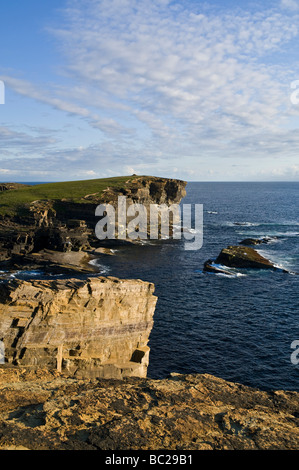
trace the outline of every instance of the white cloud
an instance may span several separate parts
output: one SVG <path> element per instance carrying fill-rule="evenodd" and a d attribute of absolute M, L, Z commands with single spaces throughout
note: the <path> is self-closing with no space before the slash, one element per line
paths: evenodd
<path fill-rule="evenodd" d="M 278 50 L 298 34 L 297 26 L 279 13 L 265 13 L 215 16 L 193 12 L 190 7 L 175 9 L 170 2 L 151 2 L 144 0 L 125 2 L 111 0 L 101 1 L 76 2 L 74 7 L 69 7 L 67 28 L 55 32 L 64 45 L 70 73 L 88 86 L 100 89 L 109 102 L 125 104 L 133 115 L 149 126 L 155 132 L 159 121 L 164 132 L 174 124 L 171 118 L 176 120 L 175 125 L 179 129 L 178 121 L 182 120 L 184 125 L 204 122 L 208 126 L 213 118 L 217 120 L 220 126 L 231 116 L 229 124 L 232 132 L 246 126 L 272 126 L 272 120 L 281 114 L 280 106 L 284 104 L 284 91 L 278 76 L 282 71 L 269 66 L 260 59 L 266 54 Z"/>

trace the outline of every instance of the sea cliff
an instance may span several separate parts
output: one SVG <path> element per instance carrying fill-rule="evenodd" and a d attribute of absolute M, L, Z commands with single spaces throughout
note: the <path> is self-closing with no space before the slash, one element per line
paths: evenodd
<path fill-rule="evenodd" d="M 92 377 L 121 378 L 132 375 L 146 377 L 149 355 L 148 339 L 153 325 L 153 317 L 157 298 L 153 295 L 154 289 L 153 284 L 137 280 L 123 280 L 100 277 L 81 280 L 76 279 L 27 281 L 15 280 L 0 285 L 0 326 L 1 338 L 5 348 L 5 363 L 20 366 L 45 367 L 51 370 L 57 370 L 65 374 L 78 377 Z"/>

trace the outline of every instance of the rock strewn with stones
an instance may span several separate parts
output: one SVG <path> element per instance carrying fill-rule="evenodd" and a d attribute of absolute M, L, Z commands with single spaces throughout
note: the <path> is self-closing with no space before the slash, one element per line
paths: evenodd
<path fill-rule="evenodd" d="M 33 366 L 44 367 L 80 377 L 107 377 L 122 378 L 126 376 L 146 376 L 149 357 L 149 349 L 147 345 L 153 324 L 153 317 L 157 298 L 153 294 L 155 285 L 138 280 L 121 280 L 110 277 L 100 277 L 85 280 L 71 279 L 66 280 L 10 281 L 0 285 L 0 340 L 4 342 L 6 362 L 20 366 Z"/>
<path fill-rule="evenodd" d="M 122 381 L 112 380 L 78 380 L 62 377 L 60 373 L 41 370 L 32 371 L 24 369 L 0 369 L 0 449 L 23 448 L 34 450 L 218 450 L 299 450 L 299 393 L 283 391 L 262 391 L 207 375 L 176 375 L 162 380 L 127 378 Z"/>

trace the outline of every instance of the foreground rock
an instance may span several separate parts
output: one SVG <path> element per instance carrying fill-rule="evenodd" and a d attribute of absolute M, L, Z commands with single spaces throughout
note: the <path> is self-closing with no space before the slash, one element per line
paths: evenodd
<path fill-rule="evenodd" d="M 36 450 L 187 450 L 271 450 L 299 450 L 299 393 L 282 391 L 264 392 L 208 375 L 174 375 L 167 379 L 159 380 L 128 378 L 122 381 L 110 380 L 76 380 L 42 370 L 0 369 L 0 449 L 17 448 Z"/>
<path fill-rule="evenodd" d="M 257 251 L 250 247 L 238 246 L 228 246 L 227 248 L 223 249 L 215 261 L 216 264 L 221 264 L 229 267 L 240 268 L 259 269 L 278 270 L 287 273 L 288 271 L 277 267 L 270 261 L 266 258 L 259 254 Z"/>
<path fill-rule="evenodd" d="M 84 280 L 72 279 L 62 280 L 10 281 L 0 285 L 0 326 L 1 338 L 5 347 L 5 360 L 9 364 L 44 367 L 78 377 L 105 377 L 122 378 L 126 376 L 146 376 L 149 357 L 149 349 L 147 345 L 153 324 L 153 317 L 157 299 L 153 294 L 155 285 L 138 280 L 121 280 L 114 278 L 97 277 Z"/>

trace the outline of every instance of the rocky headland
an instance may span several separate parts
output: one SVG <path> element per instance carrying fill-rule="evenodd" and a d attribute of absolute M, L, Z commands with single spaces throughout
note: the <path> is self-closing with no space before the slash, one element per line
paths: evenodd
<path fill-rule="evenodd" d="M 179 180 L 145 176 L 126 177 L 82 182 L 57 183 L 34 186 L 30 187 L 22 185 L 1 185 L 7 188 L 0 193 L 0 264 L 4 267 L 11 267 L 17 269 L 21 266 L 31 266 L 34 270 L 41 265 L 44 269 L 53 260 L 51 271 L 59 271 L 59 265 L 64 273 L 69 266 L 69 262 L 63 263 L 63 258 L 58 264 L 55 253 L 77 252 L 81 251 L 91 255 L 94 250 L 102 246 L 122 245 L 133 241 L 129 240 L 118 240 L 117 235 L 115 240 L 98 240 L 95 234 L 95 228 L 97 220 L 95 213 L 96 207 L 101 204 L 108 204 L 117 209 L 118 196 L 125 196 L 127 204 L 143 204 L 146 208 L 151 204 L 165 205 L 178 204 L 186 194 L 186 182 Z M 83 260 L 83 269 L 85 273 L 88 268 Z M 82 262 L 77 262 L 77 271 L 82 266 Z M 93 268 L 89 267 L 90 273 Z"/>
<path fill-rule="evenodd" d="M 273 241 L 277 240 L 277 237 L 264 237 L 260 238 L 247 238 L 241 241 L 240 244 L 243 245 L 248 246 L 255 245 L 268 244 L 272 242 Z"/>

